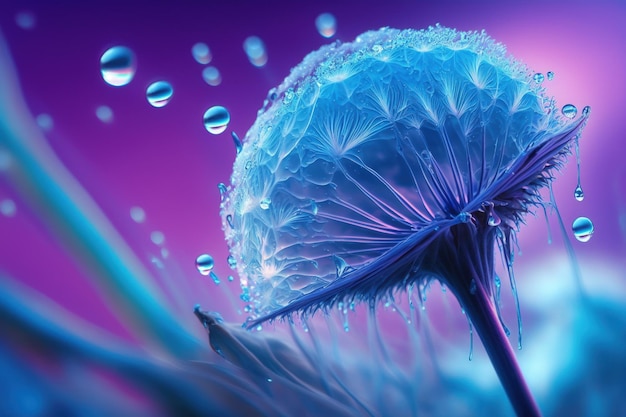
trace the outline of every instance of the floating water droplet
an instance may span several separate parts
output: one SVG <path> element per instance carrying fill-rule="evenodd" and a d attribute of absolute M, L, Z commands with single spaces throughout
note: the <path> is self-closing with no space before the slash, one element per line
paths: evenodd
<path fill-rule="evenodd" d="M 133 220 L 138 223 L 142 223 L 144 222 L 146 217 L 145 212 L 142 208 L 137 206 L 133 206 L 130 210 L 130 215 Z"/>
<path fill-rule="evenodd" d="M 537 84 L 541 84 L 544 80 L 544 75 L 541 73 L 536 73 L 535 75 L 534 73 L 533 79 Z"/>
<path fill-rule="evenodd" d="M 262 199 L 259 205 L 261 209 L 266 210 L 267 210 L 270 208 L 271 202 L 271 198 L 267 197 L 263 199 Z"/>
<path fill-rule="evenodd" d="M 198 42 L 192 46 L 191 52 L 194 59 L 200 64 L 205 65 L 209 63 L 212 59 L 212 55 L 210 49 L 207 44 L 202 42 Z"/>
<path fill-rule="evenodd" d="M 129 48 L 122 46 L 116 46 L 109 49 L 101 56 L 100 63 L 101 74 L 105 82 L 113 86 L 124 86 L 131 82 L 135 74 L 136 69 L 136 65 L 134 53 Z"/>
<path fill-rule="evenodd" d="M 321 36 L 326 37 L 324 38 L 329 38 L 335 35 L 336 31 L 336 20 L 335 16 L 329 13 L 321 13 L 316 19 L 315 23 L 317 29 Z"/>
<path fill-rule="evenodd" d="M 17 209 L 16 205 L 14 201 L 10 199 L 5 199 L 1 201 L 0 202 L 0 213 L 5 216 L 8 217 L 13 217 L 16 213 Z"/>
<path fill-rule="evenodd" d="M 578 185 L 575 190 L 574 193 L 575 199 L 578 201 L 583 201 L 584 199 L 584 193 L 580 185 Z"/>
<path fill-rule="evenodd" d="M 30 30 L 34 28 L 36 23 L 35 17 L 33 13 L 28 11 L 20 11 L 15 16 L 15 24 L 22 29 L 26 30 Z"/>
<path fill-rule="evenodd" d="M 235 257 L 231 255 L 230 254 L 227 258 L 227 262 L 230 268 L 232 269 L 236 268 L 237 263 Z"/>
<path fill-rule="evenodd" d="M 54 127 L 54 123 L 52 118 L 49 114 L 43 113 L 37 116 L 35 120 L 37 124 L 41 129 L 45 131 L 49 131 Z"/>
<path fill-rule="evenodd" d="M 173 95 L 173 89 L 170 83 L 165 81 L 158 81 L 149 85 L 146 91 L 146 97 L 149 103 L 154 107 L 158 108 L 163 107 L 169 103 Z"/>
<path fill-rule="evenodd" d="M 208 276 L 213 268 L 214 266 L 214 260 L 210 255 L 206 254 L 202 254 L 197 257 L 196 262 L 196 266 L 199 272 L 204 276 Z"/>
<path fill-rule="evenodd" d="M 241 152 L 242 148 L 242 143 L 237 134 L 233 131 L 232 133 L 231 131 L 231 135 L 236 148 L 236 153 L 238 154 Z"/>
<path fill-rule="evenodd" d="M 554 76 L 554 72 L 552 71 L 548 71 L 546 75 L 547 75 L 547 79 L 550 81 L 553 80 Z"/>
<path fill-rule="evenodd" d="M 228 276 L 228 281 L 230 282 L 234 281 L 234 277 L 231 275 Z"/>
<path fill-rule="evenodd" d="M 102 105 L 96 108 L 96 117 L 101 121 L 104 123 L 108 123 L 112 122 L 113 118 L 113 113 L 110 107 L 109 107 L 105 105 Z"/>
<path fill-rule="evenodd" d="M 227 189 L 226 185 L 223 183 L 218 183 L 218 189 L 220 193 L 220 201 L 222 202 L 224 201 L 226 197 Z"/>
<path fill-rule="evenodd" d="M 209 275 L 213 281 L 216 285 L 221 283 L 220 282 L 219 277 L 217 275 L 214 271 L 210 271 L 209 274 Z"/>
<path fill-rule="evenodd" d="M 567 104 L 562 107 L 562 114 L 566 117 L 572 119 L 576 116 L 577 112 L 577 108 L 572 104 Z"/>
<path fill-rule="evenodd" d="M 572 225 L 572 229 L 577 240 L 581 242 L 585 242 L 589 241 L 591 237 L 594 232 L 594 227 L 592 222 L 589 218 L 581 216 L 574 220 Z"/>
<path fill-rule="evenodd" d="M 259 37 L 255 36 L 251 36 L 246 38 L 243 45 L 244 50 L 249 60 L 254 66 L 258 67 L 262 67 L 267 63 L 268 57 L 266 51 L 265 46 L 263 42 Z"/>
<path fill-rule="evenodd" d="M 207 110 L 204 114 L 203 119 L 204 125 L 207 131 L 215 135 L 220 134 L 225 131 L 230 121 L 230 115 L 228 111 L 225 107 L 219 106 L 213 106 Z"/>
<path fill-rule="evenodd" d="M 208 67 L 204 68 L 202 72 L 202 76 L 204 80 L 208 85 L 213 86 L 217 86 L 221 84 L 222 78 L 220 73 L 218 69 L 212 65 Z"/>
<path fill-rule="evenodd" d="M 150 236 L 151 240 L 155 245 L 159 245 L 163 244 L 165 240 L 165 236 L 164 235 L 161 231 L 153 231 Z"/>
<path fill-rule="evenodd" d="M 582 110 L 582 115 L 586 117 L 590 114 L 591 108 L 591 107 L 587 105 Z"/>

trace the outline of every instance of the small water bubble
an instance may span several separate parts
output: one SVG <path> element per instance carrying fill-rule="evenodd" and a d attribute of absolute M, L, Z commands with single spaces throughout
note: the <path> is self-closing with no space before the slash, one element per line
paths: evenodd
<path fill-rule="evenodd" d="M 164 235 L 161 231 L 153 231 L 150 236 L 151 240 L 155 245 L 159 245 L 163 244 L 165 240 L 165 236 Z"/>
<path fill-rule="evenodd" d="M 37 125 L 43 130 L 46 131 L 50 131 L 54 127 L 54 123 L 52 118 L 49 114 L 43 113 L 37 116 L 35 120 Z"/>
<path fill-rule="evenodd" d="M 217 86 L 221 84 L 222 78 L 220 73 L 218 69 L 212 65 L 208 67 L 204 68 L 202 72 L 202 76 L 204 80 L 208 85 L 213 86 Z"/>
<path fill-rule="evenodd" d="M 562 107 L 562 114 L 566 117 L 570 119 L 572 119 L 576 116 L 577 112 L 577 107 L 572 104 L 567 104 Z"/>
<path fill-rule="evenodd" d="M 196 266 L 198 271 L 204 276 L 208 276 L 213 268 L 214 266 L 214 261 L 211 255 L 205 254 L 200 254 L 196 259 Z"/>
<path fill-rule="evenodd" d="M 552 71 L 548 71 L 546 75 L 547 75 L 547 79 L 550 81 L 553 80 L 554 76 L 554 72 Z"/>
<path fill-rule="evenodd" d="M 14 201 L 10 199 L 5 199 L 1 201 L 0 202 L 0 213 L 5 216 L 8 217 L 12 217 L 16 215 L 17 209 L 16 205 Z"/>
<path fill-rule="evenodd" d="M 235 269 L 237 264 L 236 260 L 233 255 L 229 255 L 227 258 L 227 262 L 229 266 L 231 269 Z"/>
<path fill-rule="evenodd" d="M 582 115 L 586 117 L 590 114 L 591 108 L 588 104 L 587 107 L 586 105 L 582 110 Z"/>
<path fill-rule="evenodd" d="M 34 28 L 36 23 L 35 17 L 33 13 L 28 11 L 20 11 L 15 16 L 15 24 L 22 29 L 26 30 L 30 30 Z"/>
<path fill-rule="evenodd" d="M 334 15 L 330 13 L 322 13 L 316 18 L 315 23 L 317 29 L 320 35 L 326 38 L 330 38 L 335 35 L 336 31 L 336 19 Z"/>
<path fill-rule="evenodd" d="M 100 105 L 102 106 L 97 107 L 95 112 L 98 119 L 104 123 L 108 123 L 112 122 L 113 118 L 113 113 L 111 108 L 105 105 Z"/>
<path fill-rule="evenodd" d="M 583 201 L 584 199 L 584 193 L 580 185 L 578 185 L 575 190 L 574 193 L 575 199 L 578 201 Z"/>
<path fill-rule="evenodd" d="M 158 81 L 149 85 L 146 91 L 146 97 L 149 103 L 154 107 L 158 108 L 163 107 L 169 103 L 173 95 L 174 90 L 169 82 L 165 81 Z"/>
<path fill-rule="evenodd" d="M 234 280 L 234 277 L 231 275 L 228 276 L 228 281 L 231 282 L 235 281 Z"/>
<path fill-rule="evenodd" d="M 212 55 L 210 49 L 207 44 L 202 42 L 198 42 L 192 46 L 191 52 L 194 59 L 200 64 L 205 65 L 209 63 L 212 59 Z"/>
<path fill-rule="evenodd" d="M 242 143 L 237 134 L 233 131 L 232 133 L 231 131 L 231 135 L 236 148 L 236 153 L 238 154 L 241 152 L 242 148 Z"/>
<path fill-rule="evenodd" d="M 263 42 L 259 37 L 255 36 L 251 36 L 246 38 L 243 45 L 244 50 L 249 60 L 254 66 L 258 67 L 262 67 L 267 63 L 268 57 L 266 51 L 265 46 Z"/>
<path fill-rule="evenodd" d="M 262 325 L 260 324 L 256 327 L 256 331 L 260 331 L 258 332 L 262 331 Z M 268 378 L 268 382 L 271 382 L 272 380 Z"/>
<path fill-rule="evenodd" d="M 230 115 L 228 111 L 225 107 L 221 106 L 213 106 L 207 110 L 204 114 L 203 119 L 204 125 L 207 131 L 215 135 L 220 134 L 225 131 L 230 121 Z"/>
<path fill-rule="evenodd" d="M 213 281 L 216 285 L 221 283 L 220 282 L 219 277 L 217 275 L 214 271 L 210 271 L 209 274 L 209 275 Z"/>
<path fill-rule="evenodd" d="M 271 198 L 267 197 L 263 199 L 262 199 L 259 205 L 261 209 L 266 210 L 267 210 L 270 208 L 271 202 Z"/>
<path fill-rule="evenodd" d="M 544 80 L 544 75 L 541 73 L 536 73 L 535 75 L 534 73 L 533 79 L 537 84 L 541 84 Z"/>
<path fill-rule="evenodd" d="M 115 46 L 105 51 L 100 60 L 100 66 L 101 74 L 105 82 L 113 86 L 124 86 L 131 82 L 135 74 L 136 69 L 136 65 L 134 53 L 129 48 L 122 46 Z"/>
<path fill-rule="evenodd" d="M 594 227 L 592 222 L 589 218 L 581 216 L 574 220 L 572 225 L 572 229 L 577 240 L 581 242 L 585 242 L 589 241 L 591 237 L 594 232 Z"/>
<path fill-rule="evenodd" d="M 144 222 L 146 217 L 145 212 L 142 208 L 137 206 L 133 206 L 130 210 L 130 215 L 133 220 L 138 223 L 142 223 Z"/>

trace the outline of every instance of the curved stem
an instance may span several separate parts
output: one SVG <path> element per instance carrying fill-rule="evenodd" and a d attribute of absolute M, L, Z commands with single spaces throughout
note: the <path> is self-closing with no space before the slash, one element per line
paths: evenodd
<path fill-rule="evenodd" d="M 514 352 L 501 325 L 496 312 L 488 296 L 480 282 L 476 282 L 475 292 L 466 287 L 456 288 L 456 295 L 477 332 L 505 391 L 518 417 L 540 417 L 541 414 L 535 401 L 530 392 L 517 363 Z"/>

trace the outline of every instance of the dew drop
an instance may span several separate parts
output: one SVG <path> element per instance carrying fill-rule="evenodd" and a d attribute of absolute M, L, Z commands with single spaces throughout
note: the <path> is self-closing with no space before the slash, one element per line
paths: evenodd
<path fill-rule="evenodd" d="M 548 71 L 546 75 L 547 75 L 547 79 L 550 81 L 553 80 L 554 76 L 554 72 L 552 71 Z"/>
<path fill-rule="evenodd" d="M 161 231 L 153 231 L 150 236 L 151 240 L 155 245 L 159 245 L 163 244 L 165 240 L 165 236 L 164 235 Z"/>
<path fill-rule="evenodd" d="M 200 64 L 205 65 L 209 63 L 212 59 L 212 55 L 210 49 L 207 44 L 202 42 L 198 42 L 192 46 L 191 52 L 194 59 Z"/>
<path fill-rule="evenodd" d="M 572 225 L 572 229 L 577 240 L 581 242 L 585 242 L 589 241 L 594 231 L 594 227 L 592 222 L 589 218 L 585 217 L 579 217 L 575 219 Z"/>
<path fill-rule="evenodd" d="M 336 19 L 334 15 L 329 13 L 321 13 L 316 19 L 315 24 L 318 31 L 320 35 L 326 38 L 330 38 L 335 35 L 336 31 Z"/>
<path fill-rule="evenodd" d="M 578 185 L 575 190 L 574 193 L 575 199 L 578 201 L 583 201 L 584 199 L 584 193 L 580 185 Z"/>
<path fill-rule="evenodd" d="M 144 222 L 146 217 L 145 212 L 142 208 L 137 206 L 133 206 L 130 210 L 130 215 L 133 220 L 138 223 L 142 223 Z"/>
<path fill-rule="evenodd" d="M 263 199 L 262 199 L 259 205 L 261 209 L 266 210 L 267 210 L 270 208 L 271 202 L 271 198 L 267 197 Z"/>
<path fill-rule="evenodd" d="M 244 50 L 249 60 L 254 66 L 259 67 L 263 67 L 267 63 L 268 57 L 266 51 L 265 46 L 263 42 L 259 37 L 255 36 L 251 36 L 246 38 L 243 45 Z"/>
<path fill-rule="evenodd" d="M 8 217 L 12 217 L 16 215 L 17 209 L 16 205 L 14 201 L 10 199 L 5 199 L 1 201 L 0 202 L 0 213 L 5 216 Z"/>
<path fill-rule="evenodd" d="M 231 282 L 235 281 L 234 280 L 234 277 L 231 275 L 228 276 L 228 281 Z"/>
<path fill-rule="evenodd" d="M 230 268 L 232 269 L 236 268 L 237 263 L 235 257 L 231 255 L 230 254 L 227 258 L 227 262 Z"/>
<path fill-rule="evenodd" d="M 95 112 L 97 117 L 100 121 L 104 123 L 108 123 L 112 122 L 113 118 L 113 113 L 111 108 L 105 105 L 100 105 L 102 106 L 97 107 Z"/>
<path fill-rule="evenodd" d="M 197 257 L 196 262 L 196 266 L 199 272 L 204 276 L 208 276 L 213 268 L 214 266 L 214 260 L 210 255 L 206 254 L 202 254 Z"/>
<path fill-rule="evenodd" d="M 207 131 L 215 135 L 220 134 L 225 131 L 230 121 L 230 115 L 228 111 L 225 107 L 219 106 L 213 106 L 207 110 L 204 114 L 203 119 L 204 125 Z"/>
<path fill-rule="evenodd" d="M 572 119 L 576 116 L 577 112 L 577 108 L 572 104 L 567 104 L 562 107 L 562 114 L 566 117 L 570 119 Z"/>
<path fill-rule="evenodd" d="M 218 69 L 212 65 L 208 67 L 204 68 L 202 72 L 202 76 L 204 80 L 208 85 L 213 86 L 217 86 L 221 84 L 222 78 L 220 73 Z"/>
<path fill-rule="evenodd" d="M 544 75 L 541 73 L 536 73 L 535 75 L 534 73 L 533 79 L 537 84 L 541 84 L 544 80 Z"/>
<path fill-rule="evenodd" d="M 165 81 L 158 81 L 149 85 L 146 91 L 146 97 L 149 103 L 154 107 L 158 108 L 163 107 L 169 103 L 173 95 L 173 89 L 170 83 Z"/>
<path fill-rule="evenodd" d="M 238 154 L 241 152 L 242 148 L 242 143 L 237 134 L 233 131 L 232 133 L 231 131 L 231 135 L 236 148 L 236 153 Z"/>
<path fill-rule="evenodd" d="M 136 69 L 136 65 L 134 53 L 129 48 L 122 46 L 116 46 L 109 49 L 101 56 L 100 63 L 101 74 L 105 82 L 113 86 L 124 86 L 131 82 L 135 74 Z"/>

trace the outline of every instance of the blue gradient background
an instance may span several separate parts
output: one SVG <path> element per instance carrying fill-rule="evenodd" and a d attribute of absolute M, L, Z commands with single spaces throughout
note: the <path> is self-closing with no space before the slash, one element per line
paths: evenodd
<path fill-rule="evenodd" d="M 210 253 L 216 260 L 215 271 L 223 280 L 232 272 L 226 262 L 228 252 L 220 225 L 218 182 L 228 182 L 236 152 L 229 134 L 231 130 L 244 137 L 269 89 L 279 84 L 286 75 L 309 52 L 330 41 L 318 35 L 313 21 L 323 11 L 335 14 L 339 27 L 333 39 L 351 41 L 361 32 L 383 26 L 420 28 L 437 23 L 463 30 L 484 30 L 496 40 L 505 44 L 511 54 L 537 72 L 555 71 L 555 79 L 543 83 L 559 104 L 591 105 L 592 115 L 581 140 L 583 202 L 574 201 L 576 173 L 574 157 L 557 178 L 555 192 L 566 227 L 580 214 L 592 218 L 596 231 L 588 244 L 572 241 L 585 272 L 585 265 L 606 265 L 619 278 L 626 279 L 626 173 L 624 158 L 626 71 L 626 5 L 623 1 L 473 2 L 362 1 L 357 3 L 321 1 L 149 2 L 16 1 L 4 0 L 0 6 L 0 27 L 12 53 L 26 101 L 33 115 L 48 113 L 54 121 L 54 128 L 44 134 L 60 159 L 89 192 L 145 264 L 158 276 L 162 271 L 149 260 L 161 250 L 150 241 L 150 231 L 162 230 L 170 256 L 164 260 L 163 286 L 181 291 L 175 298 L 178 308 L 190 311 L 195 302 L 222 313 L 227 320 L 243 321 L 224 292 L 196 271 L 194 261 L 198 253 Z M 133 337 L 113 314 L 115 303 L 104 299 L 72 257 L 0 174 L 0 199 L 11 198 L 18 204 L 15 217 L 0 216 L 0 269 L 93 323 L 133 341 Z M 541 285 L 526 287 L 524 273 L 552 265 L 565 254 L 554 216 L 551 220 L 553 243 L 548 246 L 545 222 L 542 214 L 531 218 L 518 236 L 523 253 L 515 262 L 522 305 L 543 293 Z M 105 84 L 99 73 L 100 54 L 113 45 L 125 45 L 135 51 L 138 63 L 137 75 L 128 86 L 116 88 Z M 190 50 L 194 42 L 207 42 L 223 80 L 220 86 L 210 87 L 202 80 L 202 66 L 193 60 Z M 228 107 L 232 120 L 226 132 L 217 136 L 207 133 L 202 123 L 202 113 L 213 104 Z M 162 108 L 152 108 L 145 99 L 145 88 L 158 79 L 169 81 L 175 89 L 171 103 Z M 266 43 L 269 60 L 264 68 L 252 67 L 241 48 L 245 37 L 257 35 Z M 432 314 L 433 327 L 460 328 L 460 341 L 467 340 L 466 322 Z M 26 31 L 15 24 L 15 15 L 24 10 L 36 17 L 35 28 Z M 105 104 L 114 111 L 114 123 L 104 124 L 95 117 L 95 109 Z M 147 214 L 146 223 L 136 225 L 129 217 L 130 206 L 141 206 Z M 598 293 L 614 291 L 585 273 L 585 286 Z M 514 311 L 511 299 L 505 297 L 504 312 L 512 325 Z M 526 330 L 533 327 L 532 315 L 524 322 Z M 526 344 L 542 343 L 531 337 Z M 555 276 L 555 280 L 572 278 Z"/>

